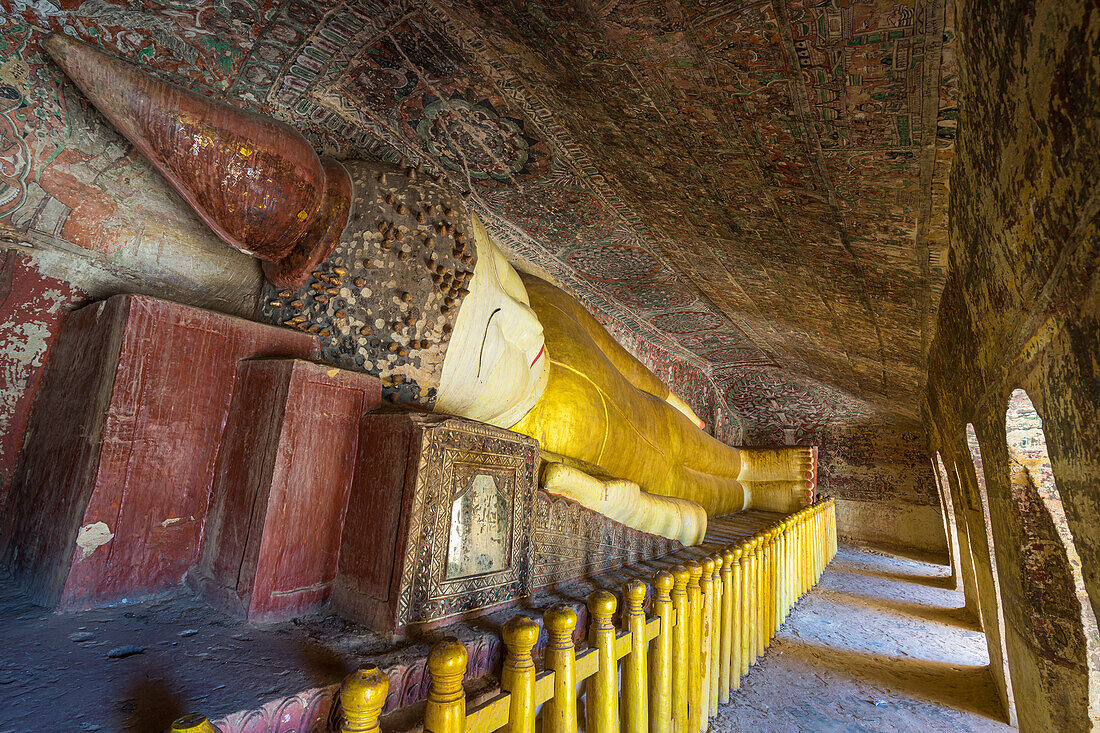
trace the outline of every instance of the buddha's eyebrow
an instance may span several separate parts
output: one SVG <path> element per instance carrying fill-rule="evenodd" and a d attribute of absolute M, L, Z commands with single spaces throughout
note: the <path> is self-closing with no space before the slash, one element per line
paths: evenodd
<path fill-rule="evenodd" d="M 482 361 L 485 343 L 487 338 L 488 329 L 492 319 L 496 314 L 502 310 L 501 307 L 498 307 L 493 310 L 486 322 L 485 330 L 483 336 L 481 346 L 479 353 L 479 365 L 476 377 L 480 377 L 480 373 L 482 366 Z"/>

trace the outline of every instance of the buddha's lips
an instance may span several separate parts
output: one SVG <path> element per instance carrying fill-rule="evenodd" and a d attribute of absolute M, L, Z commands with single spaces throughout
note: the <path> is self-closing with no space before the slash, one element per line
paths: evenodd
<path fill-rule="evenodd" d="M 538 353 L 534 358 L 530 364 L 529 368 L 533 368 L 534 364 L 540 359 L 544 352 L 545 348 L 545 344 L 543 344 Z"/>

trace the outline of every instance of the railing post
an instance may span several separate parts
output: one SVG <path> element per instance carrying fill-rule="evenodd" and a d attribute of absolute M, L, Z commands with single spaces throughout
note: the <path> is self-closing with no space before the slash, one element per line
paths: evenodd
<path fill-rule="evenodd" d="M 754 592 L 752 583 L 753 569 L 753 546 L 754 539 L 743 540 L 742 583 L 742 613 L 743 621 L 741 645 L 741 675 L 744 676 L 748 671 L 753 659 L 755 629 L 753 616 Z"/>
<path fill-rule="evenodd" d="M 777 608 L 776 613 L 777 629 L 781 626 L 786 617 L 788 595 L 787 591 L 789 566 L 788 561 L 788 541 L 787 522 L 786 518 L 779 522 L 777 540 L 778 547 L 777 580 Z"/>
<path fill-rule="evenodd" d="M 718 710 L 720 679 L 722 632 L 724 626 L 722 610 L 723 608 L 724 590 L 721 571 L 724 561 L 720 552 L 712 556 L 713 562 L 712 580 L 713 592 L 713 600 L 711 604 L 712 621 L 711 625 L 709 677 L 709 717 L 717 715 Z"/>
<path fill-rule="evenodd" d="M 810 587 L 810 507 L 808 506 L 800 512 L 799 521 L 799 599 Z"/>
<path fill-rule="evenodd" d="M 389 685 L 387 676 L 376 667 L 370 667 L 355 671 L 345 678 L 339 695 L 343 718 L 339 733 L 368 733 L 380 730 L 379 718 L 388 693 Z"/>
<path fill-rule="evenodd" d="M 539 638 L 540 628 L 537 622 L 527 616 L 517 615 L 504 624 L 502 636 L 507 652 L 501 675 L 501 686 L 504 691 L 510 693 L 509 716 L 509 723 L 502 729 L 508 733 L 535 733 L 535 669 L 532 657 L 532 651 Z"/>
<path fill-rule="evenodd" d="M 174 721 L 170 729 L 171 733 L 220 733 L 220 730 L 211 723 L 206 716 L 198 714 L 188 714 Z"/>
<path fill-rule="evenodd" d="M 688 661 L 688 697 L 689 717 L 687 730 L 698 730 L 702 719 L 700 712 L 702 708 L 702 601 L 700 581 L 704 568 L 698 563 L 691 560 L 687 565 L 689 572 L 688 589 L 689 619 Z"/>
<path fill-rule="evenodd" d="M 760 629 L 759 649 L 761 657 L 770 644 L 770 625 L 769 612 L 770 604 L 769 599 L 771 562 L 770 553 L 769 530 L 765 529 L 761 535 L 759 554 L 761 565 L 761 582 Z"/>
<path fill-rule="evenodd" d="M 555 671 L 554 696 L 545 703 L 541 713 L 545 733 L 574 733 L 578 730 L 577 717 L 577 699 L 576 654 L 573 636 L 577 623 L 577 613 L 566 605 L 556 605 L 544 612 L 544 621 L 548 634 L 548 642 L 544 657 L 545 669 Z"/>
<path fill-rule="evenodd" d="M 813 585 L 814 565 L 813 519 L 814 511 L 812 507 L 807 509 L 805 530 L 806 538 L 806 576 L 803 591 L 804 593 L 810 589 Z"/>
<path fill-rule="evenodd" d="M 796 520 L 793 518 L 786 519 L 788 540 L 787 545 L 787 606 L 788 614 L 792 608 L 797 598 L 797 590 L 795 580 L 795 571 L 797 559 L 796 530 Z"/>
<path fill-rule="evenodd" d="M 674 615 L 671 597 L 674 581 L 672 574 L 666 571 L 660 571 L 653 578 L 654 593 L 653 614 L 660 618 L 660 629 L 657 637 L 653 639 L 650 657 L 649 704 L 649 729 L 651 733 L 672 733 L 672 646 Z"/>
<path fill-rule="evenodd" d="M 730 668 L 728 692 L 739 689 L 741 674 L 741 641 L 744 625 L 744 621 L 742 609 L 742 562 L 743 548 L 739 545 L 733 545 L 728 549 L 729 554 L 727 562 L 731 575 L 731 635 Z"/>
<path fill-rule="evenodd" d="M 624 612 L 623 617 L 623 630 L 631 634 L 631 651 L 623 663 L 623 710 L 625 719 L 623 729 L 628 733 L 647 733 L 649 727 L 648 714 L 649 694 L 647 674 L 648 670 L 648 642 L 646 638 L 646 620 L 643 609 L 647 587 L 645 583 L 635 579 L 625 583 L 623 587 Z"/>
<path fill-rule="evenodd" d="M 615 650 L 615 630 L 611 619 L 617 608 L 617 600 L 612 593 L 598 589 L 588 596 L 587 603 L 590 615 L 589 644 L 598 651 L 598 671 L 586 681 L 586 730 L 590 733 L 619 733 L 618 699 L 618 668 Z"/>
<path fill-rule="evenodd" d="M 767 627 L 765 639 L 765 648 L 769 648 L 777 627 L 776 621 L 777 557 L 777 531 L 774 527 L 767 530 L 766 535 L 767 572 L 766 583 L 766 619 Z"/>
<path fill-rule="evenodd" d="M 705 557 L 701 563 L 702 569 L 700 581 L 701 608 L 699 645 L 700 649 L 699 667 L 700 681 L 700 705 L 697 719 L 698 729 L 701 733 L 706 730 L 709 711 L 711 656 L 711 638 L 713 634 L 713 608 L 714 592 L 713 581 L 714 563 L 712 557 Z"/>
<path fill-rule="evenodd" d="M 729 697 L 733 659 L 734 612 L 733 605 L 735 595 L 733 585 L 733 546 L 727 546 L 723 551 L 723 561 L 721 573 L 722 579 L 721 632 L 719 678 L 719 702 L 724 703 L 729 702 Z"/>
<path fill-rule="evenodd" d="M 468 656 L 464 647 L 457 639 L 447 638 L 434 645 L 429 653 L 427 662 L 431 680 L 425 711 L 424 733 L 461 733 L 465 730 L 466 708 L 465 694 L 462 685 L 467 666 Z"/>
<path fill-rule="evenodd" d="M 810 575 L 807 584 L 807 590 L 816 582 L 817 566 L 817 549 L 818 545 L 816 528 L 818 511 L 815 507 L 811 507 L 809 514 L 808 521 L 810 545 Z"/>
<path fill-rule="evenodd" d="M 674 729 L 678 733 L 687 730 L 689 715 L 689 696 L 688 687 L 690 660 L 689 648 L 690 640 L 690 609 L 687 586 L 690 581 L 690 570 L 684 565 L 677 565 L 672 570 L 674 584 L 671 596 L 674 607 L 675 621 L 672 649 L 672 698 Z"/>
<path fill-rule="evenodd" d="M 765 648 L 765 640 L 767 632 L 766 613 L 766 580 L 767 568 L 766 535 L 762 533 L 754 537 L 754 559 L 756 590 L 755 596 L 756 606 L 754 610 L 754 621 L 756 628 L 754 663 L 763 655 Z"/>
<path fill-rule="evenodd" d="M 828 499 L 830 518 L 830 559 L 834 558 L 838 551 L 838 539 L 835 498 L 831 497 Z"/>

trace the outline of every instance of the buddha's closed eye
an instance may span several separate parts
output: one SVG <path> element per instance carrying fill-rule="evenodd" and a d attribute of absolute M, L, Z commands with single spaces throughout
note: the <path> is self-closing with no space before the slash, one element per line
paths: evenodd
<path fill-rule="evenodd" d="M 485 330 L 484 330 L 479 353 L 477 376 L 480 377 L 485 345 L 492 320 L 503 308 L 497 307 L 492 312 L 486 322 Z"/>

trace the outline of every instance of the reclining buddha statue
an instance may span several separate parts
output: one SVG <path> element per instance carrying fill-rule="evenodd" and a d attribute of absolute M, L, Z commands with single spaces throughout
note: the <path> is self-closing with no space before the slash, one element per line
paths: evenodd
<path fill-rule="evenodd" d="M 56 34 L 45 42 L 46 50 L 93 103 L 162 174 L 224 243 L 261 260 L 267 288 L 256 316 L 280 325 L 316 334 L 324 361 L 379 376 L 389 400 L 508 428 L 538 440 L 544 461 L 540 480 L 545 490 L 568 497 L 629 526 L 692 544 L 702 541 L 708 516 L 754 508 L 791 512 L 811 500 L 812 454 L 808 448 L 765 449 L 733 448 L 708 435 L 691 409 L 609 335 L 580 303 L 547 279 L 521 272 L 509 262 L 463 199 L 439 176 L 370 159 L 336 161 L 320 157 L 299 133 L 283 123 L 206 98 L 150 76 L 133 65 Z"/>

